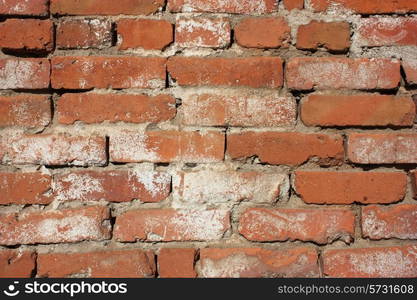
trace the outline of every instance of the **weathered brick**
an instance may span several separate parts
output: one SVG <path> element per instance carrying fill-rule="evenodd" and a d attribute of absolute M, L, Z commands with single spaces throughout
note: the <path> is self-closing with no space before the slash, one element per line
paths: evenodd
<path fill-rule="evenodd" d="M 313 204 L 351 204 L 355 203 L 368 204 L 387 204 L 397 202 L 401 200 L 405 197 L 407 185 L 407 177 L 405 173 L 397 172 L 345 172 L 339 171 L 335 172 L 329 171 L 324 172 L 320 171 L 295 171 L 295 188 L 297 192 L 306 203 Z"/>
<path fill-rule="evenodd" d="M 112 42 L 112 25 L 109 20 L 93 19 L 82 19 L 78 20 L 66 19 L 58 23 L 56 33 L 56 46 L 60 49 L 85 49 L 94 48 L 103 49 L 111 46 Z"/>
<path fill-rule="evenodd" d="M 362 216 L 361 220 L 362 232 L 363 237 L 375 240 L 395 238 L 402 239 L 417 239 L 417 205 L 413 204 L 399 204 L 401 205 L 389 206 L 370 206 L 362 208 Z"/>
<path fill-rule="evenodd" d="M 129 88 L 160 88 L 165 87 L 166 71 L 166 59 L 159 57 L 100 57 L 96 56 L 84 57 L 54 57 L 52 60 L 52 70 L 51 81 L 53 89 L 79 89 L 102 88 L 114 88 L 118 89 Z"/>
<path fill-rule="evenodd" d="M 164 248 L 160 250 L 158 257 L 158 273 L 160 278 L 195 278 L 197 275 L 194 269 L 194 265 L 195 259 L 197 254 L 195 249 L 177 248 Z"/>
<path fill-rule="evenodd" d="M 111 250 L 106 251 L 67 253 L 47 253 L 38 255 L 37 266 L 37 277 L 63 278 L 65 277 L 108 278 L 151 278 L 155 276 L 155 268 L 154 254 L 151 252 L 146 252 L 139 250 Z"/>
<path fill-rule="evenodd" d="M 341 0 L 311 0 L 311 5 L 315 11 L 326 11 L 329 7 L 334 6 L 342 7 L 349 10 L 359 13 L 364 14 L 376 14 L 399 13 L 409 13 L 417 11 L 417 3 L 413 1 L 405 0 Z"/>
<path fill-rule="evenodd" d="M 48 175 L 44 175 L 38 172 L 28 173 L 22 173 L 0 172 L 0 204 L 4 205 L 11 204 L 47 204 L 51 202 L 52 198 L 48 193 L 51 188 L 51 177 Z"/>
<path fill-rule="evenodd" d="M 2 0 L 0 4 L 0 15 L 18 15 L 39 16 L 44 16 L 48 14 L 48 0 Z"/>
<path fill-rule="evenodd" d="M 278 92 L 259 92 L 253 93 L 239 92 L 227 93 L 223 91 L 221 94 L 189 94 L 182 97 L 182 105 L 180 109 L 183 124 L 197 126 L 226 126 L 249 127 L 270 127 L 291 126 L 295 124 L 297 112 L 295 99 L 291 97 L 281 97 Z"/>
<path fill-rule="evenodd" d="M 377 134 L 363 133 L 352 133 L 348 135 L 347 152 L 348 157 L 351 162 L 362 164 L 400 164 L 417 163 L 417 134 L 411 133 L 381 133 Z"/>
<path fill-rule="evenodd" d="M 415 33 L 417 30 L 417 18 L 405 18 L 391 17 L 379 18 L 374 17 L 370 18 L 366 18 L 362 19 L 357 30 L 357 36 L 358 42 L 361 46 L 374 47 L 378 46 L 417 45 L 417 40 L 415 37 Z"/>
<path fill-rule="evenodd" d="M 37 244 L 68 243 L 89 240 L 105 240 L 111 238 L 110 216 L 108 208 L 104 207 L 84 207 L 86 208 L 68 209 L 57 211 L 47 211 L 31 212 L 18 214 L 16 213 L 0 215 L 0 244 L 2 245 Z"/>
<path fill-rule="evenodd" d="M 117 241 L 126 242 L 142 241 L 153 242 L 186 241 L 208 241 L 221 239 L 225 233 L 230 227 L 230 216 L 228 211 L 211 209 L 209 210 L 185 210 L 163 209 L 148 210 L 139 210 L 129 211 L 117 217 L 113 233 L 114 237 Z"/>
<path fill-rule="evenodd" d="M 5 59 L 0 59 L 0 89 L 43 89 L 49 87 L 50 75 L 50 64 L 48 59 L 38 58 L 7 58 Z"/>
<path fill-rule="evenodd" d="M 215 0 L 211 1 L 203 0 L 168 0 L 168 7 L 170 11 L 175 12 L 202 12 L 223 13 L 246 14 L 257 14 L 270 13 L 276 11 L 278 8 L 278 2 L 275 0 L 260 0 L 256 1 L 250 0 Z"/>
<path fill-rule="evenodd" d="M 53 48 L 53 23 L 49 20 L 21 19 L 8 19 L 5 21 L 0 23 L 0 48 L 12 50 L 22 50 L 45 51 L 51 51 Z"/>
<path fill-rule="evenodd" d="M 355 217 L 352 211 L 347 209 L 289 209 L 249 208 L 243 212 L 239 219 L 239 233 L 249 240 L 260 242 L 293 241 L 297 240 L 304 241 L 309 241 L 321 244 L 331 243 L 337 240 L 341 240 L 349 244 L 353 240 L 355 223 Z"/>
<path fill-rule="evenodd" d="M 231 29 L 229 21 L 224 18 L 191 17 L 182 17 L 177 18 L 175 30 L 175 41 L 178 46 L 183 47 L 221 48 L 223 48 L 229 45 L 231 40 Z"/>
<path fill-rule="evenodd" d="M 287 250 L 269 250 L 258 248 L 231 248 L 227 249 L 221 248 L 206 248 L 200 250 L 200 260 L 198 263 L 199 273 L 199 277 L 212 278 L 236 278 L 263 277 L 267 278 L 298 277 L 319 277 L 318 256 L 316 250 L 309 248 L 295 248 Z"/>
<path fill-rule="evenodd" d="M 290 39 L 290 28 L 286 20 L 281 17 L 267 17 L 262 18 L 245 18 L 236 25 L 234 29 L 236 41 L 241 47 L 256 48 L 275 48 L 288 46 L 288 43 Z"/>
<path fill-rule="evenodd" d="M 304 124 L 308 126 L 321 126 L 325 127 L 344 126 L 413 126 L 416 114 L 416 106 L 410 97 L 398 97 L 387 95 L 361 94 L 362 95 L 325 95 L 313 94 L 305 98 L 301 105 L 301 118 Z"/>
<path fill-rule="evenodd" d="M 25 128 L 46 127 L 50 122 L 52 117 L 51 112 L 51 101 L 49 96 L 43 95 L 19 94 L 20 95 L 6 96 L 0 96 L 0 127 L 16 126 Z"/>
<path fill-rule="evenodd" d="M 225 138 L 223 133 L 214 131 L 202 132 L 192 131 L 188 132 L 182 131 L 155 131 L 143 132 L 124 131 L 110 136 L 110 160 L 114 162 L 176 162 L 180 161 L 192 163 L 205 163 L 221 161 L 224 159 L 224 154 Z"/>
<path fill-rule="evenodd" d="M 404 59 L 402 64 L 405 74 L 407 84 L 412 85 L 416 85 L 417 83 L 417 59 Z"/>
<path fill-rule="evenodd" d="M 3 163 L 10 164 L 29 164 L 52 165 L 73 165 L 77 166 L 98 165 L 103 165 L 107 162 L 106 147 L 106 142 L 104 137 L 92 136 L 88 137 L 80 136 L 69 136 L 62 134 L 23 135 L 21 134 L 4 134 L 0 136 L 0 159 Z"/>
<path fill-rule="evenodd" d="M 174 200 L 181 201 L 188 203 L 211 204 L 246 200 L 257 203 L 274 203 L 279 199 L 285 199 L 287 196 L 289 183 L 287 175 L 279 173 L 250 171 L 234 171 L 230 170 L 224 171 L 219 171 L 206 170 L 195 172 L 177 172 L 173 180 Z"/>
<path fill-rule="evenodd" d="M 174 38 L 173 25 L 167 21 L 163 20 L 154 20 L 144 19 L 140 20 L 134 19 L 122 19 L 117 22 L 117 31 L 119 42 L 119 49 L 124 50 L 134 48 L 142 48 L 146 50 L 162 50 L 170 44 L 172 43 Z"/>
<path fill-rule="evenodd" d="M 0 251 L 0 278 L 31 278 L 36 268 L 36 253 L 29 251 L 2 250 L 4 251 Z"/>
<path fill-rule="evenodd" d="M 257 156 L 262 163 L 274 164 L 297 165 L 301 164 L 311 159 L 315 158 L 319 160 L 319 163 L 324 164 L 342 160 L 344 156 L 343 141 L 341 135 L 312 134 L 308 134 L 296 132 L 244 132 L 242 133 L 229 134 L 227 140 L 227 153 L 233 159 L 243 159 Z"/>
<path fill-rule="evenodd" d="M 61 201 L 69 201 L 73 200 L 88 201 L 97 201 L 102 199 L 107 201 L 116 202 L 128 202 L 137 199 L 143 202 L 158 202 L 167 198 L 170 192 L 171 177 L 168 173 L 153 171 L 129 170 L 112 170 L 110 171 L 84 171 L 65 173 L 54 176 L 54 186 L 53 190 L 55 198 Z"/>
<path fill-rule="evenodd" d="M 324 275 L 329 277 L 368 278 L 393 278 L 417 277 L 417 261 L 415 257 L 417 246 L 409 245 L 411 246 L 386 247 L 355 249 L 325 250 L 323 254 L 323 259 Z"/>
<path fill-rule="evenodd" d="M 417 199 L 417 171 L 413 171 L 412 173 L 411 171 L 411 183 L 412 185 L 414 198 Z"/>
<path fill-rule="evenodd" d="M 299 9 L 299 10 L 304 8 L 304 0 L 283 0 L 284 5 L 287 10 L 290 10 Z"/>
<path fill-rule="evenodd" d="M 347 58 L 327 58 L 304 57 L 290 59 L 287 64 L 286 75 L 287 84 L 290 89 L 300 90 L 323 89 L 354 89 L 365 90 L 388 89 L 393 89 L 398 87 L 401 78 L 400 69 L 400 64 L 398 61 L 389 59 L 377 59 L 359 58 L 355 59 Z"/>
<path fill-rule="evenodd" d="M 57 111 L 59 124 L 73 124 L 78 121 L 88 124 L 99 123 L 107 121 L 111 123 L 119 122 L 136 123 L 156 123 L 166 121 L 174 118 L 176 114 L 176 101 L 172 96 L 166 95 L 155 96 L 124 94 L 83 94 L 78 93 L 74 94 L 65 94 L 57 101 Z"/>
<path fill-rule="evenodd" d="M 312 20 L 309 24 L 299 26 L 297 33 L 297 48 L 302 49 L 314 50 L 320 47 L 323 47 L 331 51 L 340 52 L 344 52 L 348 50 L 350 46 L 350 24 L 346 22 L 330 22 L 316 21 Z"/>
<path fill-rule="evenodd" d="M 50 0 L 51 4 L 51 13 L 61 15 L 138 15 L 148 15 L 156 12 L 164 6 L 166 0 L 120 0 L 116 1 L 110 0 L 90 0 L 86 1 L 72 0 Z"/>
<path fill-rule="evenodd" d="M 168 71 L 177 84 L 181 86 L 246 86 L 254 88 L 280 88 L 283 84 L 283 62 L 281 58 L 275 57 L 259 57 L 237 58 L 209 58 L 187 57 L 171 57 L 167 62 Z"/>

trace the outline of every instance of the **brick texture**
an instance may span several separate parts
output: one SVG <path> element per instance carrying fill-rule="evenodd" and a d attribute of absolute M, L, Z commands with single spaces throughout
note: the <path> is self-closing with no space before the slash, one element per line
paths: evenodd
<path fill-rule="evenodd" d="M 417 277 L 417 50 L 417 0 L 0 0 L 0 248 L 0 277 L 11 278 L 148 278 Z M 262 288 L 253 295 L 265 299 Z"/>

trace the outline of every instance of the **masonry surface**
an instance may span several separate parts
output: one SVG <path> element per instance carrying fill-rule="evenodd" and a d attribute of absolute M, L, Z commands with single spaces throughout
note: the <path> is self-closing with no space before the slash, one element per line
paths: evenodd
<path fill-rule="evenodd" d="M 417 2 L 409 0 L 123 0 L 1 0 L 0 5 L 0 227 L 0 277 L 417 277 Z"/>

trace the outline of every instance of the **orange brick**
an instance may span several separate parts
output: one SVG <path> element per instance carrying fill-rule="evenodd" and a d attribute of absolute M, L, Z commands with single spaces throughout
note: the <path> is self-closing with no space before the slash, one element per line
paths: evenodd
<path fill-rule="evenodd" d="M 272 13 L 278 9 L 278 2 L 275 0 L 260 0 L 256 1 L 250 0 L 239 0 L 238 2 L 234 0 L 213 0 L 209 2 L 206 0 L 168 0 L 168 9 L 172 12 L 201 12 L 224 13 L 247 14 L 251 14 Z"/>
<path fill-rule="evenodd" d="M 49 96 L 44 95 L 18 94 L 20 95 L 8 96 L 0 96 L 0 127 L 14 126 L 27 128 L 44 127 L 50 123 L 52 117 L 51 108 L 51 101 Z"/>
<path fill-rule="evenodd" d="M 239 22 L 234 28 L 236 41 L 241 47 L 256 48 L 275 48 L 287 46 L 290 38 L 290 27 L 284 18 L 280 17 L 269 17 L 267 18 L 246 18 Z"/>
<path fill-rule="evenodd" d="M 258 248 L 206 248 L 200 250 L 199 273 L 199 277 L 208 278 L 261 278 L 304 277 L 319 277 L 318 256 L 316 250 L 309 248 L 296 248 L 285 250 L 269 250 Z"/>
<path fill-rule="evenodd" d="M 344 156 L 343 141 L 342 137 L 338 135 L 309 134 L 294 132 L 242 132 L 244 133 L 229 134 L 227 140 L 227 153 L 233 159 L 243 159 L 257 156 L 262 163 L 274 164 L 298 165 L 314 158 L 318 159 L 320 164 L 326 164 L 342 160 Z"/>
<path fill-rule="evenodd" d="M 158 257 L 159 273 L 159 278 L 195 278 L 197 275 L 194 269 L 194 265 L 195 259 L 197 254 L 195 249 L 168 248 L 164 248 L 160 250 Z"/>
<path fill-rule="evenodd" d="M 9 246 L 23 244 L 38 244 L 67 243 L 78 242 L 88 240 L 105 240 L 111 238 L 110 216 L 108 208 L 104 207 L 84 207 L 86 208 L 68 209 L 57 211 L 46 211 L 32 212 L 17 214 L 13 213 L 0 215 L 0 230 L 3 234 L 0 237 L 0 245 L 5 245 Z"/>
<path fill-rule="evenodd" d="M 397 202 L 401 200 L 405 197 L 407 185 L 407 177 L 405 173 L 397 172 L 346 172 L 338 171 L 334 172 L 310 171 L 295 171 L 295 188 L 297 192 L 306 203 L 313 204 L 351 204 L 355 203 L 368 204 L 387 204 Z"/>
<path fill-rule="evenodd" d="M 164 20 L 151 20 L 145 19 L 141 20 L 129 19 L 122 19 L 117 22 L 117 31 L 119 38 L 119 50 L 124 50 L 134 48 L 142 48 L 146 50 L 162 50 L 173 42 L 174 36 L 172 24 Z"/>
<path fill-rule="evenodd" d="M 44 89 L 49 87 L 50 75 L 50 64 L 48 59 L 38 58 L 7 58 L 5 59 L 0 59 L 0 89 Z"/>
<path fill-rule="evenodd" d="M 113 233 L 114 237 L 117 241 L 126 242 L 142 241 L 153 242 L 185 241 L 205 241 L 220 240 L 230 227 L 230 216 L 228 211 L 211 209 L 209 210 L 185 210 L 163 209 L 134 210 L 124 213 L 116 218 L 116 222 Z"/>
<path fill-rule="evenodd" d="M 155 267 L 154 254 L 150 252 L 146 252 L 139 250 L 111 250 L 109 251 L 85 252 L 69 253 L 53 253 L 39 254 L 37 263 L 38 265 L 37 275 L 40 277 L 61 278 L 66 277 L 109 278 L 151 278 L 155 276 Z"/>
<path fill-rule="evenodd" d="M 4 250 L 0 252 L 0 278 L 31 278 L 36 270 L 36 253 L 29 251 Z"/>
<path fill-rule="evenodd" d="M 78 121 L 88 124 L 99 123 L 107 121 L 111 123 L 121 122 L 134 123 L 156 123 L 170 120 L 174 118 L 176 114 L 176 101 L 172 96 L 166 95 L 155 96 L 118 94 L 65 94 L 58 100 L 57 107 L 58 121 L 62 124 L 73 124 Z"/>
<path fill-rule="evenodd" d="M 349 244 L 353 240 L 355 223 L 355 216 L 351 210 L 343 209 L 285 209 L 249 208 L 243 212 L 239 219 L 239 233 L 247 239 L 251 241 L 262 242 L 293 241 L 297 240 L 306 242 L 309 241 L 321 244 L 331 243 L 339 239 Z"/>

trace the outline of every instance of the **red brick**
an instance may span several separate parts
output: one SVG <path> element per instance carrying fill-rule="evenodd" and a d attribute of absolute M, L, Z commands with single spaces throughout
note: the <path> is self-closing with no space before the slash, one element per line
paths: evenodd
<path fill-rule="evenodd" d="M 417 199 L 417 171 L 413 171 L 412 173 L 411 171 L 411 182 L 413 190 L 414 198 Z"/>
<path fill-rule="evenodd" d="M 73 20 L 67 19 L 57 24 L 56 41 L 57 48 L 64 49 L 83 49 L 96 48 L 101 49 L 110 47 L 112 43 L 112 25 L 109 20 L 91 19 Z"/>
<path fill-rule="evenodd" d="M 287 10 L 290 10 L 299 9 L 299 10 L 304 8 L 304 0 L 283 0 L 284 5 Z"/>
<path fill-rule="evenodd" d="M 231 40 L 231 29 L 229 21 L 224 18 L 188 17 L 179 17 L 176 22 L 175 41 L 178 46 L 183 47 L 221 48 L 223 48 L 229 45 Z"/>
<path fill-rule="evenodd" d="M 15 50 L 51 51 L 53 48 L 53 23 L 49 20 L 19 19 L 8 19 L 0 24 L 0 47 L 6 49 Z"/>
<path fill-rule="evenodd" d="M 411 246 L 385 247 L 374 248 L 354 249 L 325 250 L 323 255 L 324 271 L 324 275 L 331 277 L 364 278 L 394 278 L 417 277 L 417 261 L 415 257 L 417 246 Z"/>
<path fill-rule="evenodd" d="M 258 248 L 228 248 L 230 249 L 221 248 L 217 249 L 213 248 L 200 249 L 199 274 L 200 277 L 211 278 L 239 278 L 262 277 L 267 278 L 298 277 L 319 277 L 318 256 L 316 250 L 309 248 L 296 248 L 285 250 L 270 250 Z"/>
<path fill-rule="evenodd" d="M 395 238 L 400 239 L 417 239 L 417 205 L 413 204 L 399 204 L 401 205 L 389 206 L 370 206 L 362 208 L 362 216 L 361 220 L 362 232 L 363 237 L 375 240 Z"/>
<path fill-rule="evenodd" d="M 0 231 L 2 234 L 0 237 L 0 245 L 36 244 L 67 243 L 78 242 L 88 240 L 105 240 L 111 238 L 111 228 L 109 220 L 110 216 L 108 208 L 104 207 L 84 207 L 86 208 L 68 209 L 57 211 L 47 211 L 31 212 L 18 214 L 16 213 L 0 215 Z"/>
<path fill-rule="evenodd" d="M 0 127 L 15 126 L 27 128 L 44 127 L 50 123 L 51 119 L 51 105 L 50 96 L 42 95 L 18 94 L 20 95 L 8 96 L 0 96 Z"/>
<path fill-rule="evenodd" d="M 117 241 L 126 242 L 142 241 L 151 242 L 188 241 L 208 241 L 221 239 L 225 233 L 230 227 L 230 216 L 228 211 L 224 210 L 185 210 L 163 209 L 155 209 L 151 210 L 139 210 L 129 211 L 117 217 L 113 233 L 114 237 Z"/>
<path fill-rule="evenodd" d="M 37 262 L 38 268 L 37 273 L 37 277 L 63 278 L 65 277 L 100 278 L 151 278 L 155 276 L 155 265 L 154 254 L 150 252 L 146 252 L 139 250 L 111 250 L 109 251 L 101 251 L 82 253 L 84 252 L 70 253 L 53 253 L 39 254 Z"/>
<path fill-rule="evenodd" d="M 311 0 L 311 5 L 315 11 L 324 11 L 330 7 L 330 6 L 337 5 L 361 14 L 376 14 L 399 13 L 409 13 L 417 11 L 417 2 L 412 1 L 408 0 L 381 0 L 377 1 L 373 0 Z"/>
<path fill-rule="evenodd" d="M 51 13 L 61 15 L 134 15 L 148 15 L 156 12 L 164 6 L 166 0 L 120 0 L 116 1 L 110 0 L 90 0 L 86 1 L 72 0 L 51 0 Z"/>
<path fill-rule="evenodd" d="M 53 89 L 59 89 L 63 88 L 70 89 L 111 88 L 119 89 L 128 88 L 161 88 L 165 87 L 166 71 L 166 59 L 158 57 L 97 57 L 54 57 L 52 60 L 52 76 L 51 81 Z"/>
<path fill-rule="evenodd" d="M 60 174 L 54 176 L 54 192 L 55 198 L 61 201 L 69 201 L 73 200 L 86 201 L 97 201 L 102 199 L 112 202 L 128 202 L 137 199 L 143 202 L 158 202 L 167 198 L 170 193 L 171 176 L 166 173 L 154 171 L 128 170 L 113 170 L 111 171 L 83 171 Z"/>
<path fill-rule="evenodd" d="M 21 15 L 40 16 L 44 16 L 48 14 L 48 0 L 29 0 L 31 1 L 25 0 L 2 0 L 0 4 L 0 15 Z"/>
<path fill-rule="evenodd" d="M 29 251 L 24 251 L 4 250 L 0 252 L 0 278 L 31 278 L 36 268 L 36 253 Z"/>
<path fill-rule="evenodd" d="M 313 204 L 351 204 L 355 203 L 368 204 L 387 204 L 401 201 L 405 197 L 407 185 L 407 177 L 405 173 L 397 172 L 344 172 L 340 171 L 334 172 L 310 171 L 295 171 L 295 188 L 297 192 L 306 203 Z"/>
<path fill-rule="evenodd" d="M 404 18 L 392 17 L 378 18 L 372 17 L 374 18 L 366 18 L 361 20 L 359 27 L 357 30 L 357 37 L 361 46 L 373 47 L 378 46 L 413 45 L 417 45 L 417 40 L 415 37 L 415 33 L 417 30 L 417 18 Z"/>
<path fill-rule="evenodd" d="M 28 204 L 47 204 L 53 200 L 48 193 L 51 188 L 51 177 L 47 175 L 44 175 L 38 172 L 30 173 L 22 173 L 0 172 L 0 204 L 4 205 L 13 204 L 17 204 L 21 205 Z"/>
<path fill-rule="evenodd" d="M 223 133 L 212 131 L 201 133 L 196 131 L 192 132 L 178 131 L 155 131 L 143 132 L 123 131 L 110 137 L 110 160 L 114 162 L 160 162 L 164 163 L 172 162 L 205 163 L 222 161 L 224 158 L 224 152 L 225 138 Z"/>
<path fill-rule="evenodd" d="M 407 84 L 412 85 L 416 85 L 417 83 L 417 59 L 404 59 L 402 64 L 405 74 Z"/>
<path fill-rule="evenodd" d="M 349 243 L 353 240 L 355 223 L 355 216 L 351 210 L 343 209 L 287 209 L 249 208 L 243 212 L 239 220 L 239 233 L 249 240 L 258 242 L 297 241 L 308 241 L 320 244 L 325 244 L 340 240 Z"/>
<path fill-rule="evenodd" d="M 350 24 L 346 22 L 334 22 L 312 21 L 308 24 L 299 26 L 297 33 L 297 48 L 302 49 L 314 50 L 320 47 L 323 47 L 331 51 L 340 52 L 344 52 L 348 50 L 350 46 Z"/>
<path fill-rule="evenodd" d="M 171 12 L 202 12 L 223 13 L 246 14 L 257 14 L 270 13 L 276 11 L 278 8 L 278 2 L 275 0 L 260 0 L 256 1 L 250 0 L 213 0 L 208 2 L 207 0 L 168 0 L 168 7 Z"/>
<path fill-rule="evenodd" d="M 245 18 L 236 25 L 234 29 L 236 41 L 241 47 L 256 48 L 276 48 L 284 46 L 287 46 L 290 38 L 290 28 L 286 20 L 281 17 L 266 17 L 262 18 Z"/>
<path fill-rule="evenodd" d="M 177 84 L 181 86 L 245 86 L 255 88 L 278 88 L 283 86 L 283 62 L 281 58 L 275 57 L 259 57 L 237 58 L 209 58 L 187 57 L 171 57 L 167 62 L 168 71 Z"/>
<path fill-rule="evenodd" d="M 362 164 L 404 164 L 417 163 L 417 134 L 411 133 L 381 133 L 377 134 L 363 133 L 352 133 L 348 135 L 347 151 L 348 157 L 351 162 Z"/>
<path fill-rule="evenodd" d="M 357 89 L 364 90 L 387 89 L 393 89 L 398 87 L 401 78 L 400 69 L 400 62 L 389 59 L 376 59 L 360 58 L 356 59 L 346 58 L 326 58 L 305 57 L 290 59 L 287 65 L 287 70 L 286 77 L 288 88 L 299 90 L 324 89 Z"/>
<path fill-rule="evenodd" d="M 142 48 L 146 50 L 162 50 L 173 42 L 174 36 L 172 24 L 164 20 L 154 20 L 144 19 L 140 20 L 134 19 L 122 19 L 117 22 L 117 30 L 119 42 L 119 50 L 125 50 L 135 48 Z"/>
<path fill-rule="evenodd" d="M 107 94 L 64 94 L 57 103 L 58 122 L 62 124 L 73 124 L 78 121 L 88 124 L 99 123 L 107 121 L 111 123 L 119 122 L 136 123 L 157 123 L 173 119 L 176 114 L 176 101 L 172 96 L 166 95 L 161 95 L 152 97 L 147 95 Z"/>
<path fill-rule="evenodd" d="M 304 124 L 308 126 L 320 126 L 324 127 L 345 126 L 413 126 L 416 113 L 416 106 L 410 97 L 398 97 L 387 95 L 366 94 L 356 95 L 318 95 L 310 95 L 304 99 L 301 105 L 301 118 Z"/>
<path fill-rule="evenodd" d="M 158 257 L 158 266 L 159 264 L 158 273 L 160 278 L 195 278 L 197 275 L 194 269 L 194 265 L 195 259 L 197 254 L 195 249 L 168 248 L 164 248 L 160 250 Z"/>
<path fill-rule="evenodd" d="M 173 182 L 174 200 L 190 204 L 220 203 L 235 202 L 244 200 L 256 203 L 274 203 L 279 199 L 284 200 L 287 196 L 289 183 L 287 174 L 278 173 L 251 171 L 237 171 L 227 170 L 223 171 L 207 170 L 202 171 L 188 172 L 179 171 L 175 174 Z"/>
<path fill-rule="evenodd" d="M 193 94 L 182 97 L 182 105 L 180 109 L 182 118 L 182 124 L 198 126 L 226 126 L 249 127 L 274 127 L 291 126 L 295 124 L 297 112 L 295 99 L 291 97 L 281 97 L 278 92 L 261 92 L 251 93 L 243 92 L 228 94 L 222 91 L 222 94 Z"/>
<path fill-rule="evenodd" d="M 12 164 L 66 165 L 84 166 L 91 165 L 103 165 L 107 162 L 106 149 L 106 142 L 104 137 L 92 136 L 88 137 L 80 136 L 69 136 L 62 134 L 23 135 L 19 134 L 5 134 L 0 136 L 0 159 L 3 163 Z"/>
<path fill-rule="evenodd" d="M 244 133 L 229 134 L 227 140 L 227 153 L 233 159 L 242 159 L 257 156 L 262 163 L 274 164 L 298 165 L 314 158 L 319 159 L 319 163 L 324 164 L 335 162 L 344 159 L 343 138 L 339 135 L 313 134 L 307 134 L 295 132 L 242 132 Z"/>
<path fill-rule="evenodd" d="M 38 58 L 7 58 L 5 59 L 0 59 L 0 89 L 43 89 L 49 87 L 50 75 L 50 64 L 48 59 Z"/>

